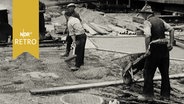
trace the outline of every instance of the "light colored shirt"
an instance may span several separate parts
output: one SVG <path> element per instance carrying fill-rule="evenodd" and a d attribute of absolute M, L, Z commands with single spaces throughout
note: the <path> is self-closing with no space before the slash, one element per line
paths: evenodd
<path fill-rule="evenodd" d="M 146 37 L 150 37 L 151 35 L 151 27 L 152 27 L 151 23 L 147 20 L 145 20 L 144 23 L 144 33 Z M 171 31 L 173 29 L 169 24 L 162 20 L 164 24 L 165 30 L 167 31 Z"/>
<path fill-rule="evenodd" d="M 67 26 L 68 24 L 69 36 L 77 35 L 80 35 L 85 33 L 85 31 L 79 19 L 75 17 L 70 16 L 68 19 L 68 23 Z"/>

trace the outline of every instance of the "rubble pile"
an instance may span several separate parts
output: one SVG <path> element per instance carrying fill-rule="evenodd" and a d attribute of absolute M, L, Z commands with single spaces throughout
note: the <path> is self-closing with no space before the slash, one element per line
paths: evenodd
<path fill-rule="evenodd" d="M 94 35 L 92 31 L 92 33 L 90 33 L 91 29 L 87 28 L 90 27 L 91 28 L 99 35 L 102 34 L 100 35 L 113 36 L 117 36 L 132 35 L 136 35 L 135 30 L 135 28 L 133 31 L 129 29 L 129 30 L 125 27 L 127 26 L 118 25 L 120 19 L 122 21 L 122 19 L 116 18 L 112 18 L 104 13 L 102 12 L 95 11 L 84 8 L 77 8 L 76 11 L 80 14 L 82 19 L 85 24 L 86 25 L 88 25 L 88 27 L 85 26 L 84 27 L 88 32 L 89 30 L 90 35 Z M 123 20 L 124 21 L 128 21 L 125 19 L 128 19 L 129 21 L 129 18 L 124 19 Z M 129 23 L 131 22 L 127 23 L 125 24 L 131 24 Z M 126 22 L 123 22 L 124 23 Z"/>
<path fill-rule="evenodd" d="M 109 15 L 102 12 L 95 11 L 81 7 L 77 7 L 76 10 L 76 12 L 78 12 L 82 20 L 83 27 L 87 30 L 87 35 L 89 36 L 93 36 L 97 35 L 98 36 L 102 35 L 109 36 L 128 36 L 126 35 L 136 36 L 136 32 L 137 28 L 135 26 L 134 27 L 135 23 L 133 24 L 132 19 L 131 21 L 130 16 L 124 18 L 124 15 L 118 16 L 114 16 L 114 18 L 113 19 L 113 15 Z M 46 13 L 46 14 L 45 18 L 50 17 L 51 17 L 51 19 L 50 23 L 54 29 L 55 33 L 63 33 L 66 27 L 66 20 L 64 16 L 60 13 L 64 10 L 58 9 L 57 8 L 59 7 L 55 6 L 53 10 L 48 10 Z M 55 16 L 50 15 L 52 14 L 55 14 Z M 50 30 L 49 28 L 46 30 Z M 59 10 L 61 11 L 58 11 Z"/>

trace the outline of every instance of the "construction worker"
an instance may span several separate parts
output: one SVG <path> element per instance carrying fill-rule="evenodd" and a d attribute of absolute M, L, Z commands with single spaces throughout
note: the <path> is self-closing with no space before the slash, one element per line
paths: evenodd
<path fill-rule="evenodd" d="M 71 12 L 65 12 L 65 14 L 68 18 L 68 22 L 67 24 L 69 33 L 69 37 L 70 35 L 72 39 L 72 44 L 75 48 L 75 52 L 76 56 L 75 66 L 70 68 L 72 69 L 70 70 L 74 71 L 78 70 L 80 67 L 80 66 L 84 64 L 84 53 L 85 49 L 86 37 L 85 31 L 82 25 L 80 20 L 78 18 L 74 17 L 73 17 Z"/>
<path fill-rule="evenodd" d="M 7 43 L 8 41 L 8 39 L 10 36 L 12 41 L 12 27 L 8 22 L 8 12 L 7 8 L 2 5 L 0 5 L 0 35 L 1 39 L 0 37 L 0 42 Z"/>
<path fill-rule="evenodd" d="M 71 13 L 73 17 L 75 17 L 79 19 L 81 22 L 82 20 L 80 17 L 79 13 L 78 13 L 75 11 L 76 5 L 77 4 L 71 3 L 67 5 L 67 11 Z"/>
<path fill-rule="evenodd" d="M 161 98 L 165 98 L 169 99 L 170 97 L 170 90 L 169 71 L 169 51 L 172 50 L 173 46 L 174 36 L 174 29 L 168 24 L 163 20 L 155 16 L 151 8 L 151 6 L 147 5 L 145 5 L 141 11 L 140 12 L 140 13 L 145 20 L 144 25 L 144 32 L 145 36 L 146 48 L 150 48 L 150 55 L 147 57 L 146 57 L 144 69 L 144 80 L 143 95 L 139 96 L 138 97 L 139 100 L 153 100 L 154 95 L 153 84 L 153 80 L 154 74 L 157 68 L 158 68 L 161 74 L 162 79 L 161 82 Z M 154 44 L 154 43 L 149 46 L 149 44 L 153 41 L 161 39 L 165 39 L 165 31 L 168 31 L 169 33 L 170 38 L 167 44 L 158 44 L 160 43 Z"/>
<path fill-rule="evenodd" d="M 79 14 L 75 11 L 76 5 L 73 3 L 71 3 L 67 5 L 67 10 L 66 11 L 71 13 L 73 17 L 75 17 L 79 19 L 81 21 L 82 21 Z M 66 51 L 64 55 L 61 56 L 63 57 L 67 57 L 69 55 L 71 47 L 72 41 L 72 40 L 71 36 L 67 35 L 66 40 Z M 68 35 L 67 31 L 68 33 L 68 29 L 66 28 L 64 33 L 67 33 Z M 67 18 L 66 19 L 68 22 Z M 65 15 L 65 17 L 66 17 L 66 16 Z"/>
<path fill-rule="evenodd" d="M 40 36 L 40 40 L 43 40 L 45 36 L 46 31 L 45 24 L 44 14 L 45 12 L 45 4 L 43 2 L 39 1 L 39 30 Z"/>

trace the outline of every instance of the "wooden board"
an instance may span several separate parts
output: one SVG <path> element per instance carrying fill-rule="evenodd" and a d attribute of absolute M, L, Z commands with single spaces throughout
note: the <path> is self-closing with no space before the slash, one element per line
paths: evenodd
<path fill-rule="evenodd" d="M 98 27 L 99 26 L 93 23 L 90 23 L 89 26 L 100 34 L 105 34 L 109 33 L 109 32 L 102 28 Z"/>
<path fill-rule="evenodd" d="M 69 86 L 58 87 L 50 88 L 40 89 L 36 89 L 30 90 L 30 93 L 34 95 L 37 94 L 42 94 L 54 92 L 61 92 L 72 91 L 85 89 L 89 88 L 102 87 L 113 85 L 124 84 L 124 81 L 122 80 L 119 80 L 115 81 L 102 82 L 96 83 L 84 84 Z M 168 76 L 171 78 L 169 79 L 173 79 L 184 78 L 184 73 L 180 73 L 182 74 L 176 74 Z M 154 81 L 159 80 L 161 80 L 161 76 L 155 76 L 154 79 Z M 141 79 L 136 80 L 136 82 L 141 82 L 145 80 L 143 78 Z"/>
<path fill-rule="evenodd" d="M 84 29 L 85 29 L 92 35 L 98 34 L 95 30 L 91 28 L 88 24 L 84 23 L 83 24 Z"/>
<path fill-rule="evenodd" d="M 128 32 L 127 30 L 116 26 L 115 25 L 109 24 L 108 27 L 112 29 L 112 30 L 117 32 L 120 33 L 124 33 L 124 34 Z"/>

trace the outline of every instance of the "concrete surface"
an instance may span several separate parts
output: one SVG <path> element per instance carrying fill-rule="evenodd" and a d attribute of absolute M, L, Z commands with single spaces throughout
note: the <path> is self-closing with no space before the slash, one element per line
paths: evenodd
<path fill-rule="evenodd" d="M 145 52 L 145 44 L 144 37 L 119 37 L 111 38 L 113 37 L 107 38 L 109 37 L 103 38 L 104 37 L 98 38 L 94 38 L 96 37 L 92 38 L 91 37 L 92 42 L 96 45 L 98 49 L 106 50 L 110 51 L 114 51 L 119 52 L 132 54 L 130 53 L 140 53 Z"/>

